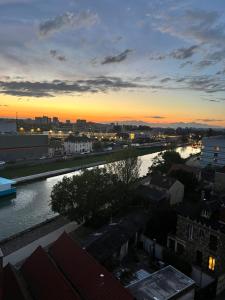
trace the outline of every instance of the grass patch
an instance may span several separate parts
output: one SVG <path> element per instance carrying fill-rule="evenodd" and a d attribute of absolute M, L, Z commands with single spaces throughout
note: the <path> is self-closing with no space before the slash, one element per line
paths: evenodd
<path fill-rule="evenodd" d="M 13 179 L 14 178 L 22 177 L 51 171 L 58 170 L 66 168 L 81 167 L 88 164 L 101 162 L 102 161 L 111 161 L 115 160 L 118 152 L 112 154 L 110 153 L 93 156 L 78 157 L 71 160 L 51 162 L 51 163 L 42 163 L 35 165 L 14 166 L 14 165 L 6 167 L 4 170 L 0 170 L 0 177 L 4 177 Z M 163 147 L 153 147 L 151 148 L 145 148 L 135 149 L 134 154 L 136 156 L 140 156 L 164 150 L 167 148 Z M 115 155 L 115 159 L 114 158 Z"/>

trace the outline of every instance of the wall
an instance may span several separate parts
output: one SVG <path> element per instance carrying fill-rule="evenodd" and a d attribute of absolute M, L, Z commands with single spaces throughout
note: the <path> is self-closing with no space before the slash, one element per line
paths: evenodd
<path fill-rule="evenodd" d="M 170 189 L 169 191 L 170 197 L 170 205 L 174 205 L 183 201 L 184 193 L 184 186 L 181 182 L 177 181 L 176 181 Z"/>
<path fill-rule="evenodd" d="M 74 230 L 80 226 L 75 223 L 76 222 L 72 222 L 68 224 L 67 224 L 60 228 L 40 238 L 20 249 L 12 253 L 7 256 L 3 257 L 3 267 L 9 263 L 13 264 L 14 265 L 22 261 L 32 254 L 38 246 L 46 247 L 52 243 L 59 238 L 60 235 L 65 231 L 68 233 Z"/>
<path fill-rule="evenodd" d="M 143 235 L 141 237 L 141 241 L 143 242 L 143 246 L 144 250 L 152 256 L 153 255 L 155 255 L 155 259 L 156 258 L 160 260 L 163 260 L 163 247 L 159 244 L 156 243 L 152 240 Z M 154 251 L 154 247 L 155 249 L 155 254 Z"/>
<path fill-rule="evenodd" d="M 48 154 L 48 136 L 46 135 L 0 135 L 0 160 L 5 161 L 13 161 L 27 159 L 35 159 L 39 158 Z"/>

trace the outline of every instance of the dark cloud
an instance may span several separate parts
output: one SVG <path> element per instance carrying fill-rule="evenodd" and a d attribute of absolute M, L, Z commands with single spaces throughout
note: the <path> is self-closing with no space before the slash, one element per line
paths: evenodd
<path fill-rule="evenodd" d="M 163 116 L 155 115 L 157 116 L 145 116 L 145 118 L 158 119 L 164 119 L 167 117 Z"/>
<path fill-rule="evenodd" d="M 66 57 L 63 55 L 59 54 L 57 50 L 52 50 L 54 49 L 50 50 L 50 55 L 54 58 L 60 61 L 66 61 Z"/>
<path fill-rule="evenodd" d="M 109 56 L 105 57 L 103 61 L 102 62 L 103 66 L 104 64 L 117 63 L 124 61 L 132 51 L 131 49 L 126 49 L 126 50 L 119 54 L 114 56 Z"/>
<path fill-rule="evenodd" d="M 171 78 L 169 77 L 167 77 L 160 80 L 161 83 L 165 83 L 171 81 Z"/>
<path fill-rule="evenodd" d="M 57 94 L 90 93 L 106 92 L 112 90 L 117 91 L 123 89 L 127 89 L 144 88 L 145 86 L 137 83 L 131 80 L 124 80 L 118 77 L 109 77 L 101 76 L 93 79 L 72 81 L 74 82 L 56 80 L 51 82 L 44 82 L 16 81 L 7 82 L 5 81 L 0 81 L 0 93 L 10 95 L 21 97 L 53 97 Z"/>
<path fill-rule="evenodd" d="M 180 48 L 175 50 L 170 53 L 170 56 L 175 59 L 180 59 L 180 60 L 189 58 L 193 56 L 195 54 L 199 47 L 198 45 L 194 45 L 188 48 Z"/>
<path fill-rule="evenodd" d="M 180 68 L 182 68 L 188 65 L 192 65 L 193 63 L 194 62 L 189 60 L 184 62 L 180 65 Z"/>
<path fill-rule="evenodd" d="M 149 57 L 150 60 L 157 60 L 155 61 L 159 60 L 160 61 L 166 59 L 167 55 L 166 54 L 162 54 L 158 53 L 159 54 L 154 54 Z"/>
<path fill-rule="evenodd" d="M 86 11 L 78 13 L 67 12 L 62 15 L 58 16 L 52 19 L 42 22 L 39 27 L 39 34 L 42 36 L 46 36 L 55 32 L 62 30 L 62 29 L 71 27 L 75 29 L 83 28 L 87 28 L 92 26 L 96 24 L 99 20 L 99 18 L 97 14 L 89 11 Z"/>
<path fill-rule="evenodd" d="M 202 69 L 206 67 L 208 67 L 215 64 L 215 62 L 211 60 L 209 60 L 205 59 L 207 60 L 202 60 L 196 64 L 196 66 L 198 69 Z"/>

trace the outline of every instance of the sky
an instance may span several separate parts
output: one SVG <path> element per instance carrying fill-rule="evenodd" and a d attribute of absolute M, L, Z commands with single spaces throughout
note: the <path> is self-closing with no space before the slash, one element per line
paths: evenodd
<path fill-rule="evenodd" d="M 141 120 L 145 122 L 156 123 L 194 122 L 225 127 L 225 0 L 70 0 L 0 0 L 0 117 L 16 117 L 25 118 L 44 115 L 57 116 L 62 120 L 69 119 L 73 121 L 79 118 L 100 122 Z"/>

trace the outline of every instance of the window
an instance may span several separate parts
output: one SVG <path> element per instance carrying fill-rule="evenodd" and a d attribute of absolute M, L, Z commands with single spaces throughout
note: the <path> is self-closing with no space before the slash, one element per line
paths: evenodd
<path fill-rule="evenodd" d="M 217 250 L 217 246 L 218 242 L 217 236 L 211 235 L 210 236 L 209 246 L 210 250 L 216 251 Z"/>
<path fill-rule="evenodd" d="M 169 238 L 168 241 L 168 248 L 174 251 L 175 251 L 175 241 L 173 239 Z"/>
<path fill-rule="evenodd" d="M 214 158 L 218 157 L 218 153 L 214 153 Z"/>
<path fill-rule="evenodd" d="M 215 269 L 215 263 L 216 261 L 214 257 L 210 256 L 208 262 L 208 269 L 212 271 L 216 270 Z"/>
<path fill-rule="evenodd" d="M 193 225 L 189 224 L 187 226 L 187 236 L 189 240 L 193 240 Z"/>
<path fill-rule="evenodd" d="M 205 230 L 201 229 L 199 231 L 199 237 L 200 239 L 204 239 L 205 235 L 204 231 Z"/>
<path fill-rule="evenodd" d="M 185 249 L 183 244 L 177 243 L 177 253 L 180 255 L 184 253 L 184 249 Z"/>
<path fill-rule="evenodd" d="M 203 265 L 202 264 L 202 252 L 198 250 L 196 252 L 196 264 L 199 266 Z"/>

